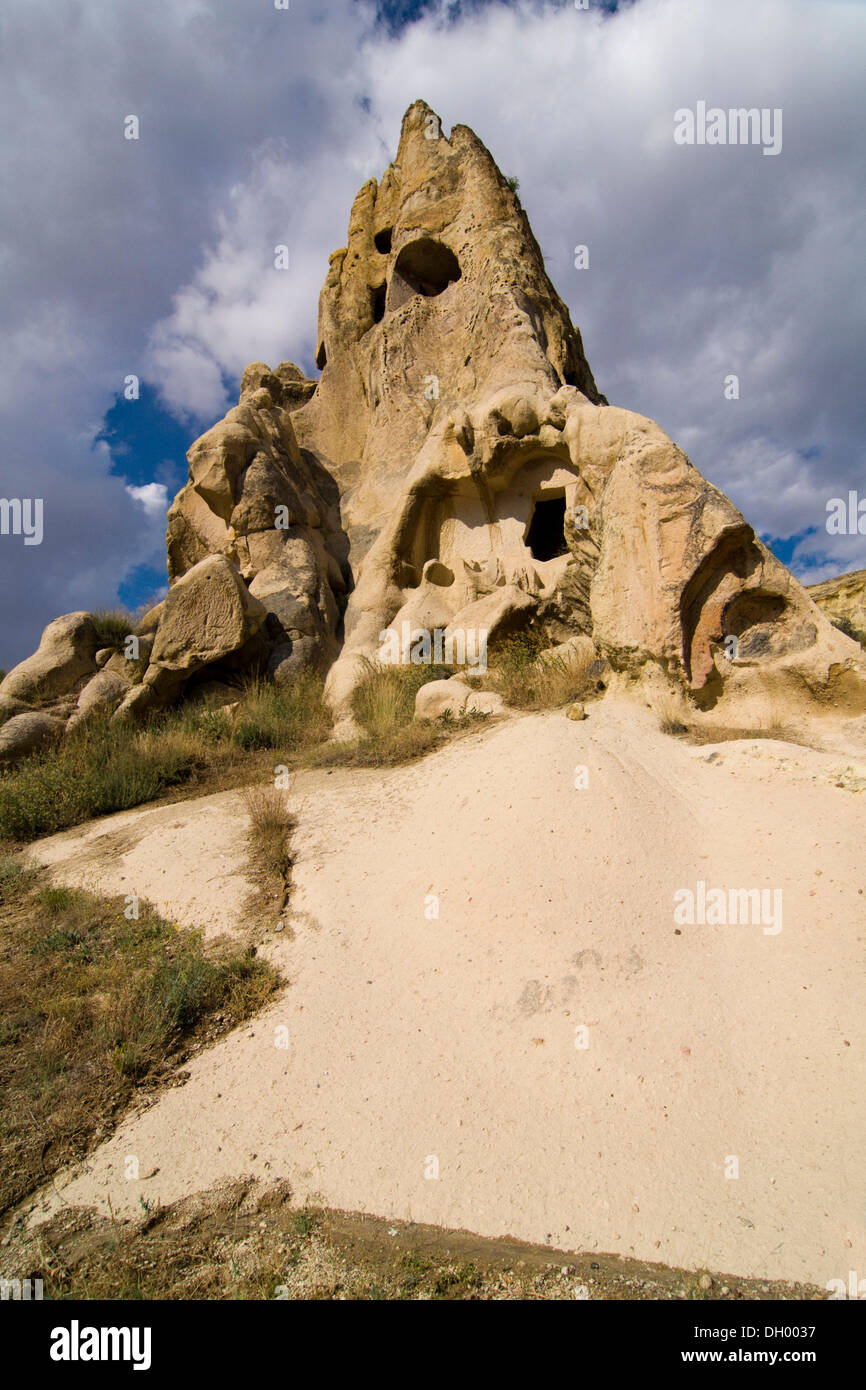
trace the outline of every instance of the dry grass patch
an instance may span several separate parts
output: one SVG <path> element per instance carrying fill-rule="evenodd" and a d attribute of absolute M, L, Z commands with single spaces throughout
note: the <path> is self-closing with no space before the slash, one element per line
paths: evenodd
<path fill-rule="evenodd" d="M 498 1240 L 416 1224 L 312 1207 L 294 1208 L 287 1183 L 261 1190 L 249 1177 L 217 1184 L 210 1190 L 163 1208 L 147 1209 L 139 1219 L 115 1222 L 78 1208 L 67 1208 L 43 1225 L 19 1234 L 3 1258 L 11 1277 L 42 1277 L 48 1299 L 371 1300 L 420 1301 L 627 1300 L 677 1301 L 823 1299 L 827 1293 L 814 1287 L 715 1275 L 701 1283 L 702 1270 L 688 1271 L 595 1252 L 575 1254 L 506 1239 Z"/>
<path fill-rule="evenodd" d="M 585 651 L 556 652 L 547 647 L 544 636 L 531 630 L 517 636 L 505 638 L 491 645 L 490 664 L 486 685 L 503 696 L 506 703 L 515 708 L 533 710 L 559 708 L 579 699 L 584 699 L 595 690 L 588 672 L 595 653 L 589 648 Z"/>
<path fill-rule="evenodd" d="M 351 744 L 328 743 L 333 720 L 324 702 L 322 679 L 311 672 L 302 673 L 291 686 L 279 687 L 264 681 L 249 681 L 239 689 L 237 707 L 227 712 L 216 700 L 184 703 L 138 727 L 101 718 L 74 729 L 55 747 L 27 758 L 0 773 L 0 840 L 27 842 L 88 820 L 169 796 L 179 799 L 261 779 L 278 763 L 290 767 L 373 767 L 404 763 L 424 755 L 481 717 L 423 725 L 414 723 L 414 696 L 423 683 L 452 674 L 449 668 L 425 666 L 387 667 L 369 661 L 367 674 L 356 696 L 356 711 L 364 736 Z"/>
<path fill-rule="evenodd" d="M 0 1212 L 23 1198 L 63 1164 L 81 1157 L 96 1141 L 108 1134 L 139 1088 L 165 1079 L 190 1050 L 254 1014 L 278 986 L 278 974 L 249 950 L 219 940 L 205 946 L 199 934 L 164 921 L 146 902 L 139 902 L 137 919 L 124 915 L 133 908 L 122 898 L 107 901 L 78 890 L 49 886 L 45 874 L 27 871 L 9 854 L 0 859 L 0 1139 L 4 1160 L 0 1188 Z"/>
<path fill-rule="evenodd" d="M 451 677 L 453 668 L 434 665 L 416 664 L 386 664 L 363 657 L 364 674 L 353 695 L 353 712 L 370 739 L 387 742 L 400 730 L 410 725 L 414 719 L 415 698 L 419 689 L 431 681 Z"/>
<path fill-rule="evenodd" d="M 139 620 L 137 616 L 123 609 L 99 609 L 91 614 L 91 620 L 97 634 L 99 648 L 121 647 L 128 635 L 137 633 Z"/>
<path fill-rule="evenodd" d="M 243 789 L 242 798 L 249 821 L 248 856 L 251 873 L 255 886 L 253 900 L 248 907 L 257 913 L 280 919 L 288 906 L 291 869 L 290 840 L 296 823 L 288 810 L 284 793 L 275 787 L 257 785 Z"/>
<path fill-rule="evenodd" d="M 661 732 L 673 736 L 680 736 L 688 733 L 690 728 L 688 711 L 684 701 L 680 695 L 674 692 L 669 692 L 656 699 L 653 708 L 658 720 L 658 726 Z"/>

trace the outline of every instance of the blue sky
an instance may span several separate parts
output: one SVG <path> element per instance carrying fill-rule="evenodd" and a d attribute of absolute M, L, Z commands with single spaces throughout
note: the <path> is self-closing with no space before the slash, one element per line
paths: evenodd
<path fill-rule="evenodd" d="M 612 401 L 656 418 L 802 577 L 812 580 L 866 565 L 866 537 L 826 534 L 826 502 L 857 487 L 864 496 L 862 363 L 866 354 L 866 292 L 863 281 L 866 174 L 862 157 L 866 7 L 851 0 L 655 0 L 589 6 L 528 0 L 443 4 L 438 0 L 293 0 L 287 13 L 262 0 L 152 0 L 146 5 L 117 5 L 114 0 L 5 0 L 0 20 L 0 313 L 0 496 L 44 497 L 43 546 L 24 548 L 19 537 L 0 537 L 0 668 L 31 652 L 45 623 L 62 610 L 147 601 L 164 586 L 164 511 L 185 475 L 185 449 L 232 404 L 245 362 L 294 360 L 312 374 L 317 300 L 331 250 L 344 243 L 351 198 L 394 157 L 402 110 L 420 95 L 451 124 L 471 124 L 519 189 L 555 285 L 571 309 L 599 385 Z M 750 147 L 676 147 L 672 113 L 697 101 L 784 109 L 784 144 L 777 158 Z M 278 241 L 291 246 L 291 273 L 275 277 L 271 250 Z M 123 119 L 132 112 L 141 120 L 140 141 L 123 140 Z M 124 401 L 122 384 L 131 372 L 142 379 L 140 399 Z M 577 243 L 590 246 L 589 269 L 573 266 Z M 722 381 L 739 376 L 739 400 L 724 399 Z"/>

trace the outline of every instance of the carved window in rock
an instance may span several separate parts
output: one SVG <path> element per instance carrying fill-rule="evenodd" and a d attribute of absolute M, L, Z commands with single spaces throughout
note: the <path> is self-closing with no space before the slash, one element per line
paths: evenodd
<path fill-rule="evenodd" d="M 443 243 L 431 238 L 422 238 L 408 244 L 401 249 L 396 259 L 388 290 L 387 306 L 390 311 L 398 308 L 415 294 L 429 298 L 436 297 L 461 278 L 460 265 L 452 250 Z"/>
<path fill-rule="evenodd" d="M 557 497 L 536 500 L 525 539 L 525 543 L 534 558 L 539 561 L 547 561 L 569 553 L 564 531 L 566 500 L 564 495 Z"/>

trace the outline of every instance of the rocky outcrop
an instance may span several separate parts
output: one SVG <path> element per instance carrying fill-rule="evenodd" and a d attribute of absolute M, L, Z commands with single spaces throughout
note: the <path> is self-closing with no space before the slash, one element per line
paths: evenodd
<path fill-rule="evenodd" d="M 767 700 L 866 710 L 866 668 L 861 647 L 832 623 L 724 495 L 711 485 L 652 420 L 610 405 L 597 388 L 578 333 L 548 274 L 520 201 L 475 133 L 459 125 L 446 136 L 434 111 L 417 101 L 404 116 L 397 156 L 381 179 L 365 182 L 351 209 L 346 247 L 333 252 L 319 302 L 316 382 L 291 363 L 247 366 L 238 404 L 188 450 L 189 477 L 168 518 L 169 596 L 139 625 L 140 655 L 98 653 L 87 615 L 78 613 L 49 626 L 39 652 L 5 678 L 2 694 L 26 700 L 44 681 L 59 695 L 90 675 L 71 720 L 113 708 L 120 719 L 164 707 L 191 684 L 257 671 L 286 682 L 310 666 L 326 674 L 339 736 L 353 733 L 352 695 L 369 662 L 413 632 L 439 633 L 459 662 L 478 660 L 482 644 L 531 625 L 558 647 L 580 638 L 583 665 L 599 661 L 605 685 L 678 687 L 699 710 Z M 440 699 L 454 712 L 460 691 L 420 694 L 418 712 L 426 717 Z"/>
<path fill-rule="evenodd" d="M 808 594 L 832 623 L 861 644 L 866 645 L 866 569 L 850 572 L 816 585 L 808 586 Z"/>
<path fill-rule="evenodd" d="M 55 619 L 45 628 L 37 651 L 11 670 L 0 684 L 0 695 L 28 701 L 34 698 L 54 697 L 66 694 L 86 675 L 96 670 L 95 654 L 98 644 L 97 634 L 91 616 L 84 612 L 76 612 Z"/>
<path fill-rule="evenodd" d="M 262 363 L 253 363 L 244 372 L 239 405 L 195 443 L 189 451 L 189 482 L 174 501 L 168 520 L 169 577 L 175 581 L 208 555 L 221 554 L 235 563 L 252 596 L 263 603 L 266 618 L 259 655 L 269 673 L 280 682 L 310 665 L 325 670 L 337 654 L 341 603 L 347 587 L 346 570 L 347 542 L 341 530 L 338 486 L 312 452 L 299 450 L 291 415 L 308 400 L 315 388 L 292 363 L 283 363 L 273 372 Z"/>
<path fill-rule="evenodd" d="M 327 693 L 350 728 L 351 694 L 365 664 L 380 651 L 384 634 L 409 626 L 491 634 L 534 624 L 559 644 L 578 632 L 590 636 L 622 684 L 656 678 L 684 686 L 704 709 L 729 696 L 786 690 L 807 700 L 832 693 L 857 701 L 866 693 L 859 650 L 827 622 L 798 582 L 772 557 L 730 501 L 708 483 L 659 427 L 645 417 L 609 406 L 596 387 L 577 331 L 547 276 L 542 257 L 519 202 L 476 135 L 460 125 L 446 138 L 434 113 L 420 101 L 404 117 L 398 154 L 380 182 L 368 181 L 352 205 L 347 247 L 334 253 L 320 300 L 318 361 L 323 373 L 314 396 L 293 418 L 300 446 L 325 458 L 340 490 L 354 584 L 345 612 L 343 648 L 328 677 Z"/>
<path fill-rule="evenodd" d="M 173 702 L 191 676 L 207 668 L 213 672 L 225 658 L 238 658 L 242 670 L 261 655 L 256 640 L 268 611 L 251 593 L 234 563 L 223 554 L 204 557 L 173 584 L 163 605 L 153 638 L 139 638 L 149 648 L 149 659 L 140 678 L 126 692 L 116 710 L 116 717 L 140 716 Z M 126 676 L 121 666 L 112 671 L 116 658 L 112 658 L 102 675 Z"/>

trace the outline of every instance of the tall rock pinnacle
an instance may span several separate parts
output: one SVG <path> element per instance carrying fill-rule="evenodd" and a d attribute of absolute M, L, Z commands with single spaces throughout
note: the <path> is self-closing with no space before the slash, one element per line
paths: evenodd
<path fill-rule="evenodd" d="M 419 100 L 405 114 L 396 158 L 380 179 L 366 182 L 352 204 L 346 246 L 332 253 L 319 304 L 316 381 L 291 364 L 247 366 L 238 405 L 190 448 L 188 481 L 170 509 L 168 527 L 169 596 L 150 618 L 149 658 L 102 681 L 121 714 L 146 712 L 175 698 L 183 685 L 230 671 L 264 670 L 281 683 L 311 665 L 323 672 L 340 734 L 352 733 L 352 691 L 389 634 L 420 629 L 489 637 L 532 623 L 557 644 L 579 635 L 608 663 L 619 686 L 679 687 L 700 710 L 738 705 L 738 721 L 778 695 L 809 708 L 866 709 L 866 674 L 859 645 L 835 629 L 727 498 L 708 483 L 654 421 L 608 404 L 597 388 L 578 333 L 544 269 L 543 258 L 518 198 L 477 135 L 458 124 L 447 137 L 435 112 Z M 8 677 L 19 697 L 28 680 L 20 667 Z"/>

